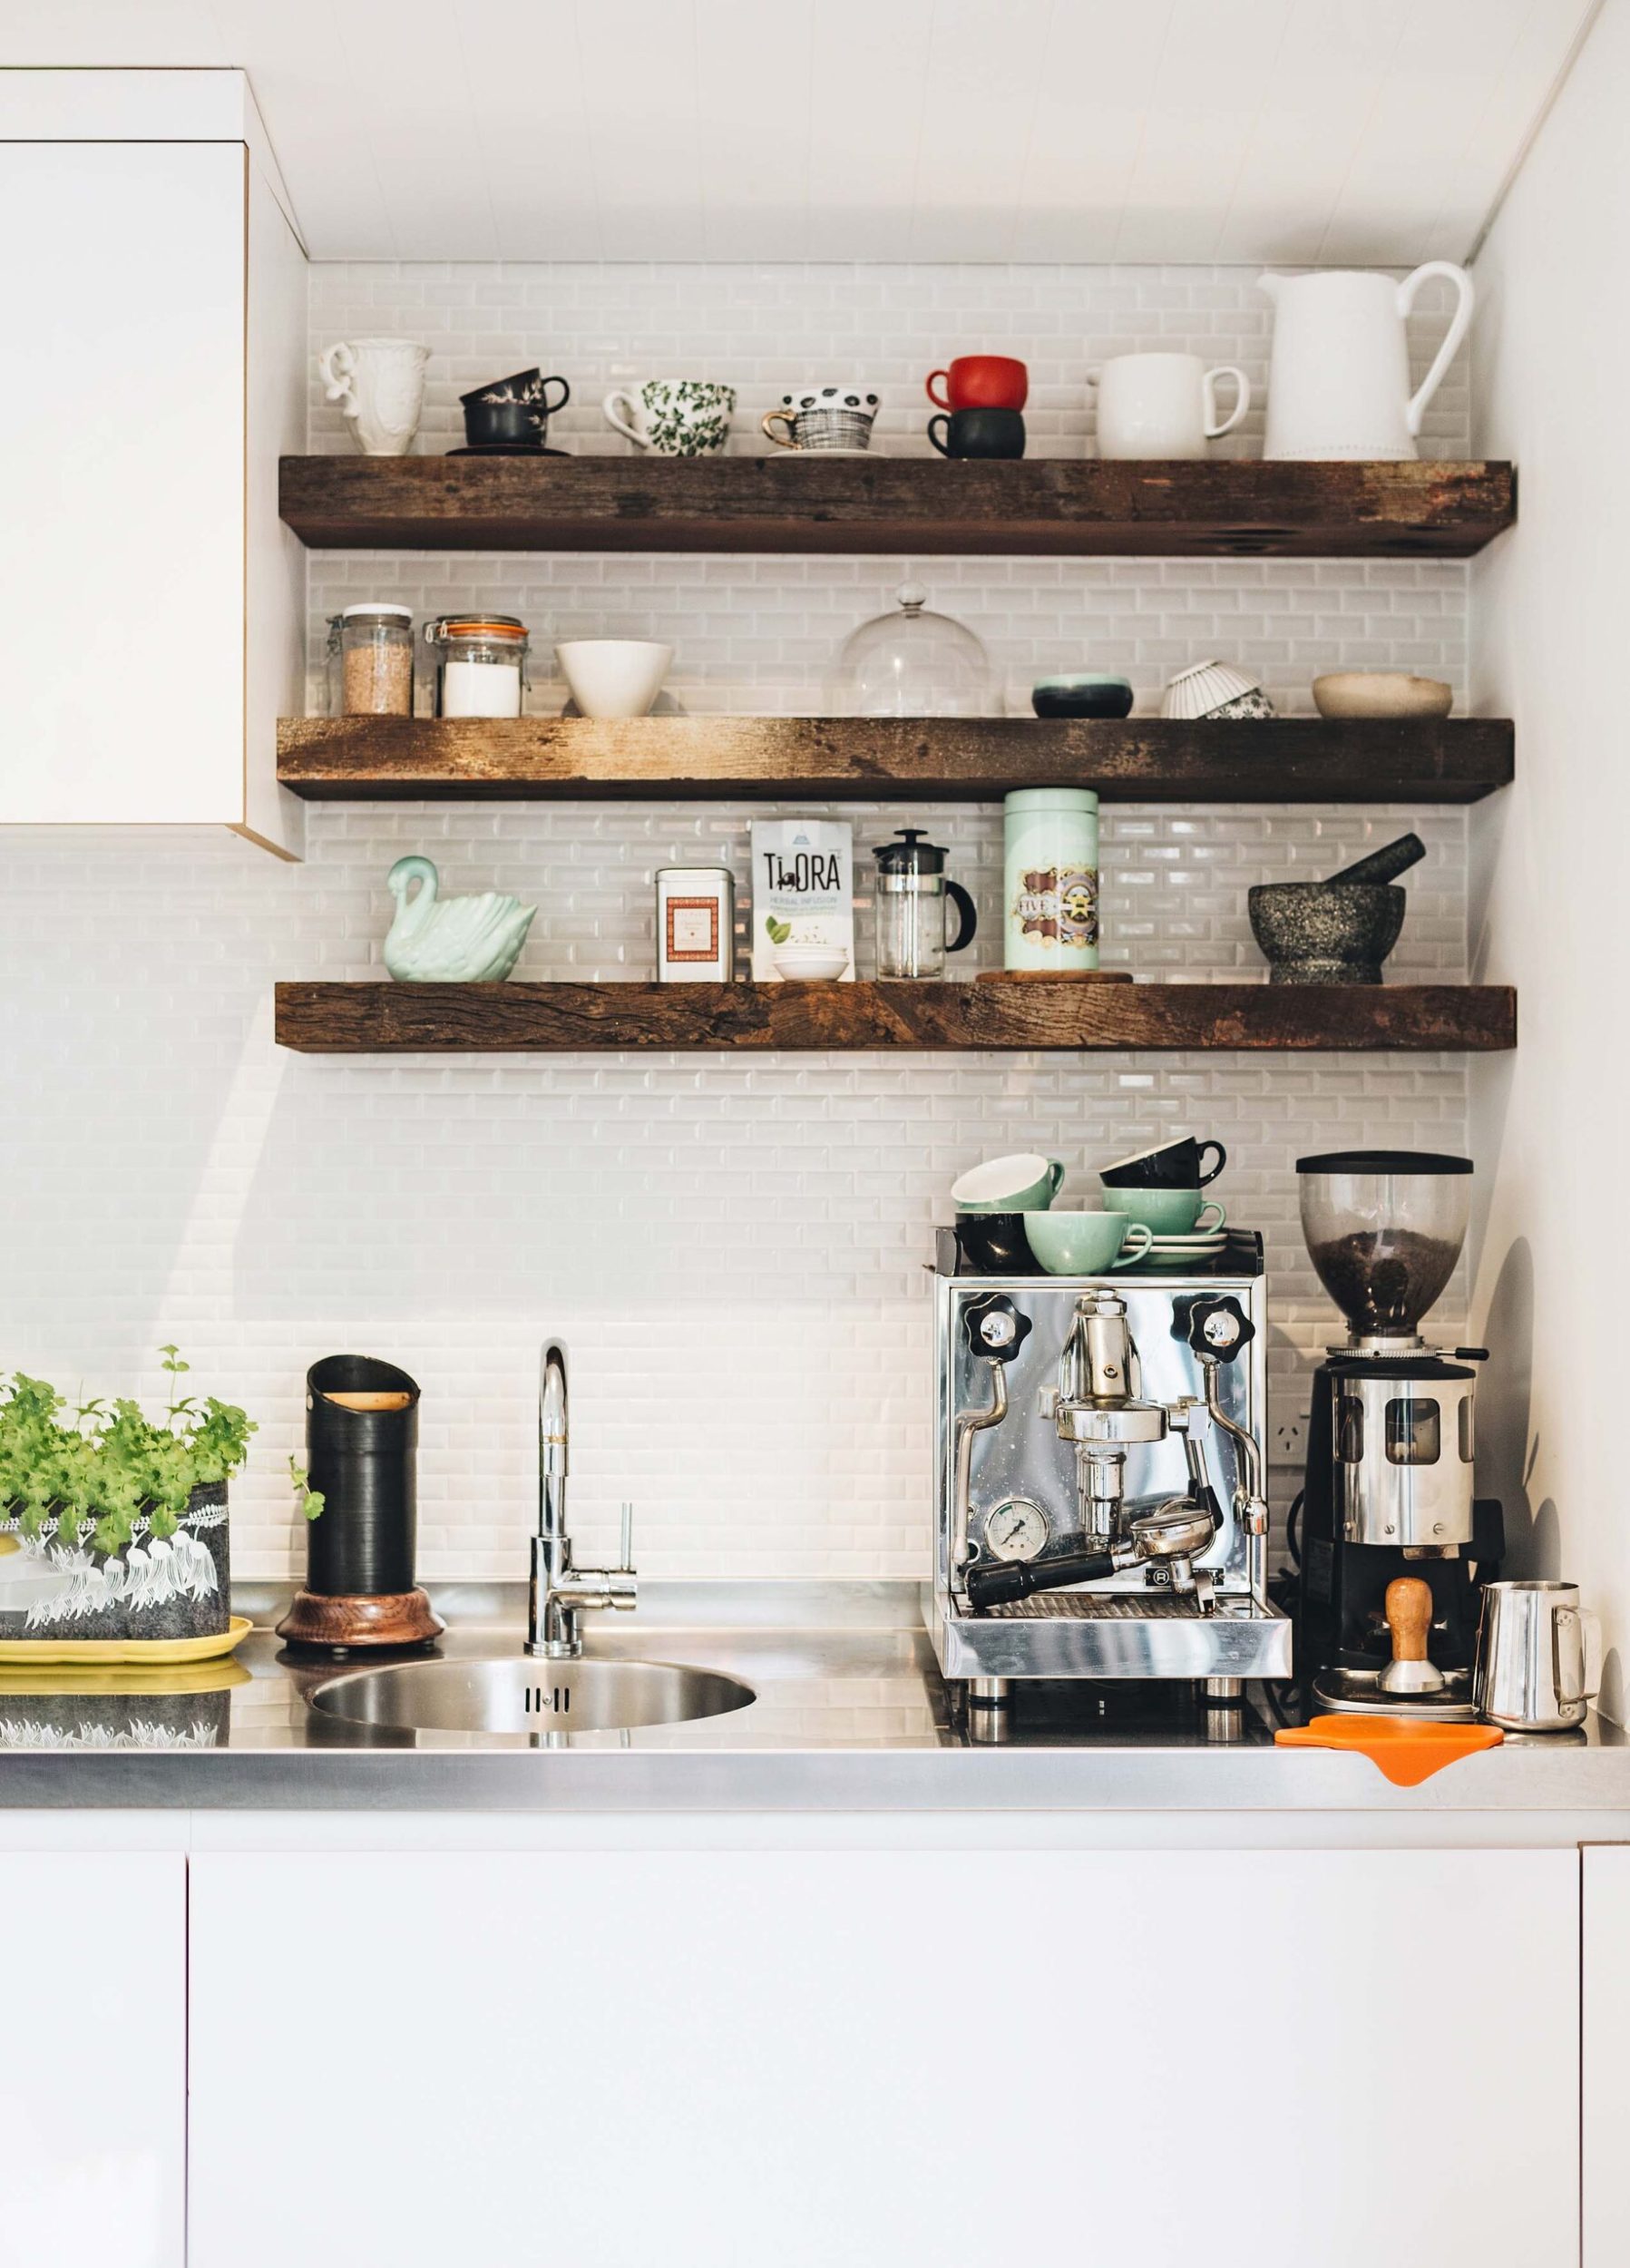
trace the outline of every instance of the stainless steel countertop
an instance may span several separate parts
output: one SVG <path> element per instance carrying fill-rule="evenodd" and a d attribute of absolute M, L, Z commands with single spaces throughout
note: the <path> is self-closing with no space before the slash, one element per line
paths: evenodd
<path fill-rule="evenodd" d="M 1250 1690 L 1240 1709 L 1200 1709 L 1184 1688 L 1021 1686 L 1010 1736 L 996 1744 L 972 1730 L 938 1676 L 911 1584 L 647 1587 L 639 1612 L 591 1623 L 588 1655 L 704 1666 L 744 1679 L 756 1693 L 752 1706 L 716 1718 L 633 1731 L 512 1735 L 387 1732 L 317 1715 L 303 1697 L 309 1686 L 360 1665 L 291 1662 L 270 1630 L 276 1603 L 264 1596 L 239 1603 L 259 1619 L 232 1664 L 191 1673 L 173 1693 L 117 1673 L 0 1672 L 0 1807 L 643 1812 L 934 1811 L 1625 1813 L 1630 1822 L 1630 1737 L 1596 1718 L 1578 1735 L 1508 1743 L 1437 1774 L 1418 1789 L 1396 1789 L 1364 1757 L 1275 1748 L 1270 1696 Z M 453 1658 L 520 1653 L 519 1596 L 499 1589 L 438 1594 L 451 1628 L 439 1650 Z"/>

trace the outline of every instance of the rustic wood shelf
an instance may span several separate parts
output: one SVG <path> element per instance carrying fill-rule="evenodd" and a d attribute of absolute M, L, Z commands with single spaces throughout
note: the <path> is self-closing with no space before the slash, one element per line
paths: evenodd
<path fill-rule="evenodd" d="M 282 720 L 278 736 L 278 779 L 306 799 L 757 799 L 815 797 L 909 801 L 997 800 L 1014 787 L 1076 784 L 1095 787 L 1104 800 L 1147 803 L 1471 803 L 1513 779 L 1513 728 L 1508 719 L 1401 721 L 1289 719 L 1188 723 L 1157 719 L 1098 721 L 757 718 L 735 716 L 600 722 L 586 719 L 432 720 L 363 717 Z"/>
<path fill-rule="evenodd" d="M 643 982 L 450 984 L 286 982 L 277 985 L 276 1037 L 280 1045 L 310 1053 L 722 1050 L 1115 1051 L 1501 1051 L 1516 1044 L 1516 993 L 1501 986 L 1278 987 L 1249 985 L 1001 982 L 684 985 Z"/>
<path fill-rule="evenodd" d="M 672 459 L 602 456 L 516 458 L 296 456 L 280 460 L 281 517 L 310 547 L 465 550 L 1107 556 L 1469 556 L 1514 520 L 1515 473 L 1508 463 L 1020 460 L 986 462 L 878 456 L 794 461 L 786 451 L 771 456 Z"/>

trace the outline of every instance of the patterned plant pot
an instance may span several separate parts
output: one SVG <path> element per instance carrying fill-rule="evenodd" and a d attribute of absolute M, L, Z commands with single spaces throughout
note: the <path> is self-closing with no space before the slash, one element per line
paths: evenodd
<path fill-rule="evenodd" d="M 143 1521 L 131 1545 L 115 1556 L 96 1552 L 87 1539 L 65 1541 L 56 1533 L 34 1540 L 20 1535 L 15 1520 L 0 1524 L 20 1540 L 21 1550 L 0 1559 L 0 1638 L 92 1640 L 176 1639 L 223 1634 L 229 1619 L 229 1525 L 227 1486 L 221 1482 L 195 1488 L 174 1537 L 155 1540 Z"/>

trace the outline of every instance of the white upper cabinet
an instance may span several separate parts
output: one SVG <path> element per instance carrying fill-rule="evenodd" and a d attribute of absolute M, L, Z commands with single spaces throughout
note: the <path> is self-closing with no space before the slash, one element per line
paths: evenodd
<path fill-rule="evenodd" d="M 142 139 L 142 73 L 93 75 L 137 81 L 122 110 L 100 100 L 83 139 L 73 134 L 73 104 L 41 102 L 38 115 L 61 119 L 67 139 L 24 139 L 29 114 L 13 96 L 0 103 L 0 209 L 27 220 L 8 232 L 5 323 L 0 343 L 0 668 L 11 690 L 0 753 L 0 824 L 223 824 L 298 855 L 298 808 L 275 784 L 276 715 L 300 709 L 301 598 L 298 548 L 277 518 L 277 455 L 304 446 L 305 252 L 247 141 Z"/>

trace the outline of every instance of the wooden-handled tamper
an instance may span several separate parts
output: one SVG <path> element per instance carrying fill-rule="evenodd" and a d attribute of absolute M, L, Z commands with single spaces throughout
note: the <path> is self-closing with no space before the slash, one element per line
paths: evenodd
<path fill-rule="evenodd" d="M 1378 1683 L 1382 1691 L 1394 1696 L 1422 1696 L 1441 1694 L 1445 1686 L 1444 1675 L 1428 1657 L 1428 1641 L 1434 1606 L 1430 1586 L 1420 1578 L 1403 1577 L 1390 1581 L 1385 1593 L 1384 1612 L 1392 1639 L 1392 1660 L 1380 1673 Z"/>

